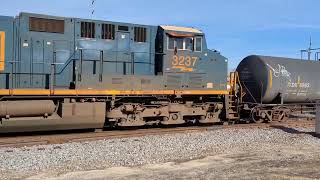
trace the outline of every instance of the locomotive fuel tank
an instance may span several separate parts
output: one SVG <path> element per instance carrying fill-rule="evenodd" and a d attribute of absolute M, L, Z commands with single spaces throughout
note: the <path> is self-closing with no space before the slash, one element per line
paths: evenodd
<path fill-rule="evenodd" d="M 253 55 L 247 57 L 241 61 L 237 68 L 238 73 L 244 89 L 245 93 L 244 101 L 255 103 L 279 103 L 283 100 L 283 103 L 308 103 L 320 98 L 320 62 L 314 61 L 286 58 Z"/>
<path fill-rule="evenodd" d="M 9 116 L 10 117 L 27 117 L 38 116 L 42 116 L 46 115 L 49 116 L 54 113 L 56 107 L 52 100 L 30 100 L 28 101 L 4 101 L 0 102 L 0 118 L 3 117 Z"/>

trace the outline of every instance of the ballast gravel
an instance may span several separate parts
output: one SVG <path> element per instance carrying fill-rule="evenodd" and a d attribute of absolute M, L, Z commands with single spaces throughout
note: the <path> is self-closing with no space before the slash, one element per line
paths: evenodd
<path fill-rule="evenodd" d="M 53 175 L 53 176 L 70 172 L 83 171 L 102 169 L 113 167 L 133 167 L 170 162 L 183 162 L 221 154 L 231 154 L 240 153 L 249 154 L 252 152 L 256 154 L 272 154 L 273 160 L 282 161 L 294 158 L 294 161 L 298 161 L 311 160 L 320 157 L 320 139 L 314 136 L 310 133 L 313 129 L 298 128 L 289 130 L 277 129 L 226 129 L 203 132 L 197 132 L 185 134 L 156 135 L 148 136 L 105 140 L 77 143 L 70 143 L 55 145 L 47 145 L 19 148 L 0 148 L 0 179 L 16 179 L 32 177 L 44 173 Z M 302 149 L 307 147 L 308 153 L 292 157 L 292 154 L 282 151 L 282 147 L 293 147 Z"/>

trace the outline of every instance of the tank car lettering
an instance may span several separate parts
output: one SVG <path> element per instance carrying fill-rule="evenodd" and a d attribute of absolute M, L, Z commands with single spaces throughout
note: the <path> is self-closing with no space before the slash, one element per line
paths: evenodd
<path fill-rule="evenodd" d="M 297 86 L 298 88 L 297 83 L 293 83 L 289 82 L 288 85 L 288 87 L 293 88 L 297 88 Z"/>
<path fill-rule="evenodd" d="M 244 70 L 240 72 L 240 75 L 243 81 L 246 81 L 250 79 L 251 77 L 252 79 L 252 73 L 250 72 L 246 69 L 244 69 Z"/>
<path fill-rule="evenodd" d="M 297 92 L 297 96 L 303 96 L 303 97 L 307 96 L 307 93 L 299 92 L 298 94 Z"/>
<path fill-rule="evenodd" d="M 288 85 L 289 88 L 310 88 L 310 83 L 293 83 L 289 82 Z"/>
<path fill-rule="evenodd" d="M 295 88 L 302 88 L 307 89 L 305 88 L 310 88 L 310 83 L 304 82 L 303 83 L 300 76 L 298 76 L 297 81 L 297 83 L 292 83 L 290 82 L 288 83 L 288 87 Z"/>
<path fill-rule="evenodd" d="M 184 56 L 180 56 L 174 55 L 172 58 L 172 62 L 171 64 L 173 69 L 180 69 L 181 71 L 185 71 L 190 72 L 194 71 L 193 67 L 194 68 L 198 59 L 198 57 Z"/>
<path fill-rule="evenodd" d="M 5 32 L 1 31 L 0 32 L 0 71 L 4 71 L 5 67 Z"/>
<path fill-rule="evenodd" d="M 291 80 L 291 74 L 290 72 L 286 70 L 286 67 L 279 64 L 278 63 L 278 67 L 277 68 L 273 68 L 271 65 L 267 64 L 267 65 L 273 72 L 275 77 L 280 78 L 278 77 L 283 77 L 287 78 L 290 82 Z"/>
<path fill-rule="evenodd" d="M 299 87 L 304 88 L 310 88 L 310 83 L 301 83 L 300 82 Z"/>

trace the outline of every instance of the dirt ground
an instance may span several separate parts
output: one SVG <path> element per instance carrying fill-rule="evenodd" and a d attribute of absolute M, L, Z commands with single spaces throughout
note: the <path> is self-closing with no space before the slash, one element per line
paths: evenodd
<path fill-rule="evenodd" d="M 51 178 L 48 174 L 30 178 L 43 179 L 105 179 L 318 179 L 320 176 L 320 160 L 298 161 L 294 161 L 294 156 L 300 153 L 306 153 L 301 151 L 292 153 L 292 159 L 288 159 L 287 161 L 276 161 L 272 160 L 267 156 L 263 156 L 252 153 L 243 153 L 227 155 L 220 155 L 208 157 L 201 159 L 178 163 L 172 162 L 162 164 L 150 165 L 139 167 L 116 167 L 103 170 L 98 170 L 70 173 Z"/>
<path fill-rule="evenodd" d="M 194 160 L 189 160 L 178 162 L 171 162 L 160 164 L 148 165 L 137 167 L 114 167 L 102 170 L 83 171 L 57 175 L 51 174 L 42 174 L 29 178 L 32 179 L 52 179 L 56 180 L 63 179 L 143 179 L 320 179 L 320 153 L 316 147 L 282 146 L 268 149 L 268 151 L 262 150 L 258 146 L 255 152 L 241 152 L 233 154 L 219 154 Z"/>

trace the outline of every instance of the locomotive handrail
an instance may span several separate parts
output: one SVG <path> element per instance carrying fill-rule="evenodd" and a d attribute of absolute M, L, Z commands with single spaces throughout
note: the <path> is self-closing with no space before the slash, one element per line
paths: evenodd
<path fill-rule="evenodd" d="M 243 92 L 243 87 L 242 87 L 240 79 L 237 71 L 232 72 L 230 74 L 229 81 L 231 92 L 237 93 L 237 86 L 239 87 L 240 95 L 240 102 L 242 102 L 242 99 L 244 95 Z"/>
<path fill-rule="evenodd" d="M 72 62 L 76 59 L 72 58 L 75 54 L 76 52 L 75 50 L 71 56 L 70 56 L 66 62 L 67 63 L 63 63 L 66 64 L 61 70 L 60 72 L 54 74 L 56 75 L 60 75 L 70 63 L 71 62 Z"/>
<path fill-rule="evenodd" d="M 68 60 L 64 63 L 62 63 L 66 65 L 58 72 L 54 74 L 56 75 L 60 75 L 66 68 L 70 63 L 71 62 L 73 62 L 75 60 L 79 60 L 79 57 L 78 59 L 74 58 L 72 58 L 76 53 L 79 50 L 93 50 L 99 52 L 103 51 L 103 52 L 107 51 L 108 52 L 128 52 L 126 51 L 113 51 L 103 50 L 91 49 L 87 49 L 79 48 L 78 50 L 74 51 L 72 55 L 68 58 Z M 148 52 L 132 52 L 135 53 L 146 53 Z M 157 54 L 159 53 L 147 53 L 149 54 Z M 95 60 L 98 61 L 100 60 Z"/>
<path fill-rule="evenodd" d="M 60 75 L 70 63 L 71 62 L 73 62 L 75 60 L 79 60 L 79 57 L 78 59 L 76 58 L 72 58 L 76 53 L 77 52 L 80 50 L 93 50 L 99 52 L 103 51 L 104 52 L 129 52 L 127 51 L 113 51 L 105 50 L 89 49 L 80 48 L 75 51 L 73 53 L 68 59 L 66 62 L 67 63 L 62 63 L 66 65 L 58 72 L 54 74 L 56 75 Z M 159 53 L 155 52 L 157 53 L 140 52 L 132 52 L 135 53 L 141 53 L 156 54 L 165 55 L 165 53 Z M 99 61 L 98 59 L 94 61 Z M 141 62 L 136 62 L 139 63 Z M 112 62 L 111 60 L 110 62 Z"/>
<path fill-rule="evenodd" d="M 240 102 L 242 102 L 243 98 L 243 96 L 246 94 L 243 94 L 243 89 L 240 79 L 239 74 L 236 70 L 235 72 L 236 74 L 236 78 L 240 88 Z"/>
<path fill-rule="evenodd" d="M 75 57 L 76 53 L 80 50 L 93 50 L 99 52 L 119 53 L 120 52 L 132 54 L 143 54 L 141 53 L 148 54 L 161 55 L 165 55 L 165 53 L 157 52 L 139 52 L 121 51 L 103 50 L 91 49 L 79 48 L 74 51 L 64 63 L 61 63 L 53 62 L 54 60 L 51 63 L 44 63 L 42 64 L 47 64 L 51 66 L 51 73 L 34 73 L 32 74 L 41 75 L 47 75 L 52 76 L 61 75 L 64 71 L 70 64 L 70 63 L 75 61 L 79 61 L 81 59 Z M 56 50 L 54 52 L 53 50 L 54 57 L 53 57 L 55 60 L 56 56 L 56 53 L 62 51 L 60 50 Z M 19 63 L 22 61 L 12 61 L 9 63 L 13 64 L 15 63 Z M 17 72 L 13 74 L 28 74 L 30 73 L 22 73 L 20 72 L 18 73 Z M 137 63 L 145 63 L 152 64 L 154 63 L 144 62 L 134 62 Z M 63 65 L 62 67 L 60 66 L 59 69 L 56 69 L 57 66 L 55 65 Z M 54 77 L 50 77 L 51 81 L 56 78 Z M 102 61 L 105 62 L 114 62 L 112 61 Z M 96 61 L 100 61 L 98 60 L 93 60 Z M 13 73 L 12 71 L 11 73 Z"/>
<path fill-rule="evenodd" d="M 97 49 L 83 48 L 79 48 L 76 50 L 84 50 L 95 51 L 99 52 L 100 51 L 109 52 L 113 52 L 118 53 L 116 52 L 121 52 L 126 53 L 124 52 L 129 53 L 127 52 L 132 53 L 141 53 L 152 54 L 156 54 L 165 55 L 165 53 L 158 52 L 152 53 L 154 52 L 144 52 L 130 51 L 119 51 L 109 50 Z"/>

